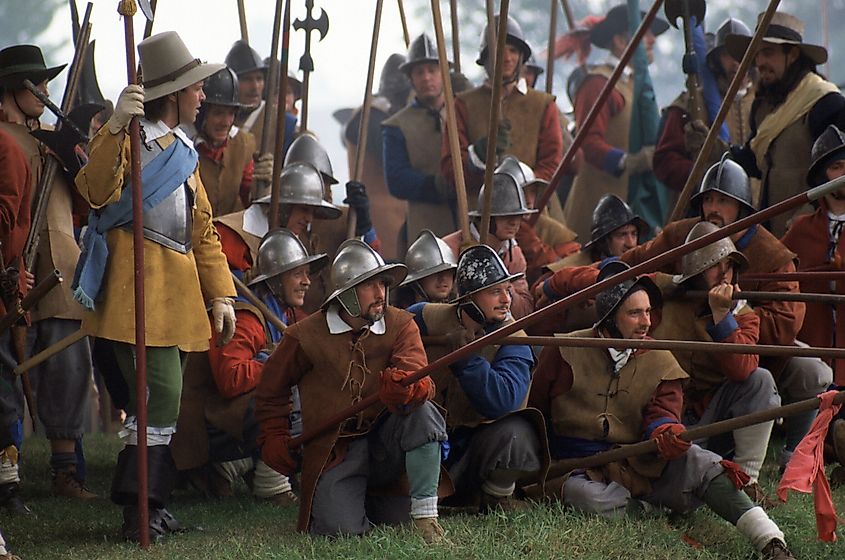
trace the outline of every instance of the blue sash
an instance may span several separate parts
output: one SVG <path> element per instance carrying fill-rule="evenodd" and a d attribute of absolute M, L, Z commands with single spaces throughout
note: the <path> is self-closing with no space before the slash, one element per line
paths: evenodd
<path fill-rule="evenodd" d="M 122 190 L 119 200 L 99 211 L 90 210 L 87 230 L 83 239 L 84 248 L 76 268 L 72 285 L 73 297 L 88 310 L 93 310 L 101 291 L 109 254 L 105 233 L 109 230 L 132 222 L 131 184 L 127 183 Z M 198 160 L 197 153 L 177 139 L 146 165 L 142 168 L 143 212 L 153 208 L 176 190 L 189 178 L 196 168 Z"/>

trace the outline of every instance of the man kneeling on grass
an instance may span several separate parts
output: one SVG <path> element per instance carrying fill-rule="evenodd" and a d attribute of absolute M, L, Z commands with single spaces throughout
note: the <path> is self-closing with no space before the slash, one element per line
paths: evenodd
<path fill-rule="evenodd" d="M 302 474 L 298 530 L 322 535 L 365 534 L 375 522 L 412 518 L 415 527 L 428 545 L 442 540 L 444 532 L 437 520 L 437 490 L 440 470 L 441 442 L 446 440 L 445 420 L 431 402 L 435 386 L 428 377 L 404 387 L 401 380 L 427 364 L 419 332 L 411 314 L 388 305 L 388 289 L 402 282 L 408 271 L 403 264 L 386 265 L 380 256 L 365 243 L 354 239 L 342 243 L 332 265 L 331 278 L 334 289 L 318 312 L 287 328 L 280 344 L 267 361 L 257 390 L 255 415 L 261 425 L 262 461 L 287 477 L 297 471 L 297 460 L 289 447 L 290 435 L 291 388 L 298 385 L 303 431 L 314 430 L 338 412 L 376 393 L 380 400 L 333 430 L 316 437 L 302 447 Z M 393 488 L 405 472 L 409 488 L 398 500 Z"/>
<path fill-rule="evenodd" d="M 755 506 L 741 488 L 748 477 L 737 465 L 677 437 L 685 429 L 680 419 L 683 405 L 683 386 L 688 377 L 668 350 L 647 350 L 546 347 L 541 354 L 528 404 L 542 410 L 548 419 L 550 447 L 554 459 L 590 456 L 618 445 L 631 444 L 648 437 L 656 441 L 659 452 L 572 473 L 561 482 L 564 503 L 583 511 L 609 516 L 619 515 L 648 503 L 684 513 L 706 504 L 718 515 L 736 526 L 753 544 L 766 560 L 788 560 L 794 558 L 786 547 L 783 533 L 760 506 Z M 599 319 L 592 329 L 574 332 L 569 335 L 621 339 L 645 339 L 650 328 L 652 307 L 661 304 L 660 290 L 648 277 L 618 283 L 595 298 Z M 621 262 L 611 262 L 602 268 L 598 282 L 629 268 Z"/>

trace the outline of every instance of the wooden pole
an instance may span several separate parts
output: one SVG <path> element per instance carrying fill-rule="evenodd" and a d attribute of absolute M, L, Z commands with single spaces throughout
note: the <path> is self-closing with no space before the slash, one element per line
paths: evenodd
<path fill-rule="evenodd" d="M 368 136 L 368 131 L 372 100 L 373 95 L 372 91 L 375 69 L 375 65 L 383 4 L 383 0 L 377 0 L 375 11 L 367 77 L 362 108 L 356 155 L 353 173 L 353 181 L 360 182 L 362 176 Z M 357 222 L 357 216 L 354 210 L 350 207 L 347 217 L 347 239 L 354 238 Z"/>
<path fill-rule="evenodd" d="M 276 104 L 278 109 L 276 123 L 273 167 L 271 183 L 271 190 L 269 228 L 272 231 L 280 226 L 279 208 L 280 204 L 280 177 L 284 164 L 284 148 L 286 140 L 286 106 L 288 83 L 290 24 L 290 8 L 291 0 L 285 0 L 282 28 L 282 38 L 280 81 Z"/>
<path fill-rule="evenodd" d="M 283 0 L 276 0 L 274 22 L 272 35 L 270 57 L 270 66 L 265 87 L 267 91 L 263 117 L 262 137 L 259 149 L 259 155 L 276 152 L 277 139 L 270 133 L 273 126 L 276 121 L 277 111 L 281 110 L 284 114 L 284 104 L 277 106 L 279 79 L 279 69 L 280 65 L 277 56 L 279 48 L 280 32 L 282 22 Z M 267 185 L 266 181 L 255 181 L 253 188 L 253 200 Z"/>
<path fill-rule="evenodd" d="M 451 34 L 453 57 L 453 68 L 456 73 L 461 73 L 460 53 L 458 7 L 457 0 L 450 0 L 450 10 Z"/>
<path fill-rule="evenodd" d="M 727 114 L 740 88 L 746 82 L 746 76 L 771 20 L 781 0 L 771 0 L 762 18 L 759 22 L 757 28 L 725 95 L 719 110 L 709 130 L 704 143 L 696 158 L 683 189 L 667 222 L 678 221 L 683 215 L 693 190 L 698 184 L 700 177 Z"/>
<path fill-rule="evenodd" d="M 746 273 L 742 274 L 742 280 L 748 282 L 785 281 L 845 281 L 845 271 L 813 272 L 805 272 L 799 271 L 797 272 L 769 273 Z"/>
<path fill-rule="evenodd" d="M 146 19 L 143 35 L 143 39 L 146 39 L 150 37 L 152 33 L 154 21 L 154 16 L 153 19 Z M 157 4 L 157 0 L 150 0 L 150 5 L 153 16 L 156 12 Z"/>
<path fill-rule="evenodd" d="M 744 291 L 734 292 L 732 299 L 737 300 L 760 301 L 779 301 L 828 304 L 833 305 L 841 305 L 845 304 L 845 295 L 824 293 L 782 292 Z M 685 293 L 685 297 L 700 299 L 708 299 L 708 291 L 701 291 L 693 290 Z"/>
<path fill-rule="evenodd" d="M 561 4 L 567 21 L 568 29 L 571 31 L 576 28 L 576 24 L 574 19 L 572 10 L 568 0 L 561 0 Z M 552 52 L 550 49 L 550 53 Z"/>
<path fill-rule="evenodd" d="M 241 38 L 245 43 L 249 44 L 248 30 L 246 16 L 245 11 L 244 0 L 237 0 Z"/>
<path fill-rule="evenodd" d="M 63 281 L 61 274 L 58 270 L 53 270 L 50 274 L 43 279 L 20 300 L 20 304 L 16 309 L 8 310 L 6 314 L 0 318 L 0 335 L 12 327 L 18 320 L 42 298 L 50 291 Z"/>
<path fill-rule="evenodd" d="M 575 157 L 597 117 L 602 110 L 610 94 L 627 66 L 642 38 L 650 28 L 658 11 L 663 4 L 663 0 L 656 0 L 652 6 L 643 18 L 639 27 L 623 53 L 616 67 L 604 86 L 583 123 L 578 123 L 578 132 L 564 155 L 555 172 L 545 189 L 538 198 L 535 207 L 540 211 L 529 217 L 529 223 L 533 226 L 554 193 L 563 176 L 564 172 Z"/>
<path fill-rule="evenodd" d="M 406 17 L 403 0 L 397 0 L 404 40 L 406 49 L 410 47 L 410 39 L 408 27 Z"/>
<path fill-rule="evenodd" d="M 827 194 L 845 186 L 845 177 L 841 177 L 796 195 L 769 207 L 663 253 L 557 301 L 493 332 L 474 340 L 466 345 L 436 360 L 405 378 L 402 384 L 409 385 L 430 374 L 472 354 L 518 331 L 529 327 L 578 303 L 594 297 L 603 291 L 621 282 L 632 279 L 642 274 L 655 271 L 668 264 L 673 263 L 683 256 L 775 216 L 819 199 Z M 378 394 L 365 398 L 329 418 L 322 424 L 309 429 L 305 433 L 289 442 L 290 447 L 295 448 L 323 433 L 334 428 L 342 422 L 378 402 Z"/>
<path fill-rule="evenodd" d="M 493 176 L 497 161 L 496 152 L 499 120 L 502 102 L 504 52 L 507 36 L 507 26 L 509 6 L 509 0 L 501 0 L 496 41 L 494 74 L 491 78 L 491 99 L 488 126 L 487 146 L 485 162 L 484 193 L 482 204 L 482 210 L 479 232 L 480 241 L 492 246 L 489 233 L 492 208 Z M 492 55 L 492 43 L 488 43 L 488 57 Z M 464 239 L 465 244 L 470 240 Z"/>
<path fill-rule="evenodd" d="M 464 242 L 468 243 L 471 239 L 469 224 L 468 205 L 464 173 L 457 129 L 454 101 L 448 62 L 446 56 L 446 46 L 439 0 L 431 0 L 432 12 L 438 52 L 438 57 L 443 85 L 446 115 L 445 122 L 455 181 L 456 197 L 458 209 L 458 218 Z"/>
<path fill-rule="evenodd" d="M 278 316 L 259 298 L 252 291 L 244 282 L 233 273 L 232 278 L 236 288 L 247 300 L 261 312 L 266 321 L 273 324 L 278 330 L 283 332 L 287 327 Z"/>
<path fill-rule="evenodd" d="M 86 337 L 82 330 L 79 329 L 38 353 L 34 355 L 14 368 L 13 373 L 19 375 L 33 368 L 54 356 L 73 344 Z"/>
<path fill-rule="evenodd" d="M 490 67 L 495 66 L 495 54 L 492 46 L 496 43 L 495 34 L 495 17 L 494 0 L 486 0 L 485 4 L 486 8 L 487 26 L 487 35 L 488 55 L 490 58 Z"/>
<path fill-rule="evenodd" d="M 558 9 L 556 0 L 550 0 L 549 34 L 547 52 L 546 68 L 545 89 L 546 93 L 551 94 L 553 88 L 554 66 L 554 53 L 556 38 Z"/>
<path fill-rule="evenodd" d="M 140 128 L 138 119 L 133 117 L 130 123 L 128 132 L 130 140 L 130 171 L 132 195 L 134 284 L 135 340 L 136 399 L 137 439 L 137 474 L 140 548 L 146 549 L 150 545 L 148 498 L 147 437 L 146 433 L 148 424 L 146 399 L 142 397 L 147 394 L 145 323 L 143 209 L 143 202 L 141 176 L 141 149 Z M 128 84 L 137 84 L 133 17 L 137 10 L 135 1 L 120 1 L 119 12 L 124 18 L 124 26 Z"/>

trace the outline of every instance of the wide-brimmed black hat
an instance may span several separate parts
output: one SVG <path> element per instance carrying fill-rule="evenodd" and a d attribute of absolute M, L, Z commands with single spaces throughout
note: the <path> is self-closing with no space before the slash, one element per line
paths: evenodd
<path fill-rule="evenodd" d="M 590 40 L 594 45 L 604 49 L 609 49 L 614 35 L 627 33 L 629 32 L 628 11 L 627 5 L 621 4 L 614 7 L 609 11 L 604 19 L 593 27 L 590 32 Z M 668 30 L 669 26 L 668 22 L 659 18 L 655 18 L 651 25 L 651 31 L 656 37 Z M 641 11 L 641 17 L 645 17 L 645 12 Z"/>
<path fill-rule="evenodd" d="M 828 52 L 824 47 L 803 42 L 803 38 L 805 27 L 804 23 L 798 18 L 790 14 L 776 11 L 772 18 L 763 38 L 763 44 L 794 45 L 800 48 L 801 52 L 817 65 L 824 64 L 828 58 Z M 753 37 L 737 34 L 729 34 L 725 40 L 725 47 L 729 54 L 736 60 L 741 60 Z M 758 17 L 758 26 L 764 15 L 762 12 Z"/>
<path fill-rule="evenodd" d="M 32 45 L 16 45 L 0 50 L 0 86 L 15 89 L 22 87 L 23 80 L 28 79 L 36 85 L 51 80 L 65 68 L 66 64 L 48 68 L 45 63 L 42 53 L 39 47 Z"/>

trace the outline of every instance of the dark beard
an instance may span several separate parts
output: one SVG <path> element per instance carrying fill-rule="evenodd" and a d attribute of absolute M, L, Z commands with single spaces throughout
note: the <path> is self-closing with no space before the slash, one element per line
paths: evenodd
<path fill-rule="evenodd" d="M 788 95 L 807 74 L 811 72 L 815 72 L 815 65 L 802 55 L 787 70 L 783 78 L 773 85 L 768 86 L 758 83 L 756 97 L 770 105 L 776 107 L 783 103 Z"/>

